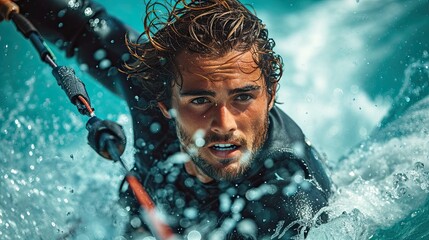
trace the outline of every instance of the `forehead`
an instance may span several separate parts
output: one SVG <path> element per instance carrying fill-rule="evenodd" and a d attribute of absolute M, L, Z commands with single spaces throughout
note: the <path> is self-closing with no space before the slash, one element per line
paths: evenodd
<path fill-rule="evenodd" d="M 261 85 L 263 84 L 261 71 L 255 61 L 253 51 L 248 51 L 244 52 L 234 51 L 229 52 L 221 56 L 209 56 L 192 53 L 184 51 L 176 56 L 176 62 L 178 67 L 180 79 L 180 85 L 183 87 L 190 87 L 198 85 L 215 84 L 223 84 L 222 85 L 240 82 L 244 84 L 251 82 L 259 83 Z"/>

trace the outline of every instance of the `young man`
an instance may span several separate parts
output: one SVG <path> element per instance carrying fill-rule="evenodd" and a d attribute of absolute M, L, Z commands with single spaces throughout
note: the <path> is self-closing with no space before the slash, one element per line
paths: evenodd
<path fill-rule="evenodd" d="M 79 61 L 88 65 L 90 72 L 108 88 L 123 96 L 128 102 L 133 121 L 136 155 L 135 171 L 157 205 L 167 217 L 167 223 L 181 236 L 197 231 L 208 239 L 286 239 L 298 233 L 302 234 L 317 222 L 326 220 L 326 215 L 318 211 L 328 204 L 331 188 L 331 184 L 314 149 L 306 140 L 299 127 L 275 105 L 275 95 L 282 72 L 282 60 L 273 50 L 274 44 L 261 20 L 236 0 L 176 1 L 167 6 L 165 21 L 156 15 L 159 3 L 148 3 L 145 21 L 145 33 L 135 40 L 124 40 L 125 32 L 132 38 L 134 33 L 94 3 L 86 1 L 76 5 L 66 0 L 43 1 L 36 13 L 31 10 L 38 2 L 34 1 L 18 1 L 24 13 L 53 42 L 61 40 L 69 56 L 76 54 Z M 129 189 L 121 195 L 133 214 L 138 214 L 138 208 Z M 137 230 L 146 230 L 146 225 L 133 220 L 131 226 Z M 93 58 L 96 51 L 103 51 L 105 59 Z M 106 67 L 101 62 L 107 59 L 114 65 Z M 129 51 L 132 57 L 128 59 L 125 54 Z M 116 68 L 127 74 L 117 73 Z M 63 27 L 57 27 L 60 21 Z"/>

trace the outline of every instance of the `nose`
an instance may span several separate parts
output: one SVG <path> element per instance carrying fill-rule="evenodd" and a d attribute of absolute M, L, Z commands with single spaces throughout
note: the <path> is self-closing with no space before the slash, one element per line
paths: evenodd
<path fill-rule="evenodd" d="M 216 104 L 213 108 L 213 116 L 211 124 L 211 131 L 212 131 L 219 134 L 226 134 L 234 131 L 237 130 L 237 125 L 236 120 L 234 115 L 226 105 L 222 104 Z"/>

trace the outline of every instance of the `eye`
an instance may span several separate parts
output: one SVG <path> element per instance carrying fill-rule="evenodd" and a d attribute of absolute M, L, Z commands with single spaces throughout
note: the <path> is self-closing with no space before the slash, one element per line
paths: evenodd
<path fill-rule="evenodd" d="M 203 97 L 199 97 L 194 99 L 190 102 L 197 105 L 201 105 L 204 104 L 209 103 L 209 100 L 207 98 Z"/>
<path fill-rule="evenodd" d="M 249 94 L 242 94 L 238 95 L 235 99 L 239 101 L 247 101 L 253 99 L 253 96 Z"/>

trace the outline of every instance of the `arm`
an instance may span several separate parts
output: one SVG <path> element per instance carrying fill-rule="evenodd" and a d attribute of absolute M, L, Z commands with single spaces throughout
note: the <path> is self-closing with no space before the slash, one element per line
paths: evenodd
<path fill-rule="evenodd" d="M 138 156 L 136 163 L 142 171 L 150 166 L 156 154 L 164 152 L 164 147 L 168 144 L 170 129 L 169 123 L 156 108 L 149 107 L 151 102 L 143 88 L 139 84 L 127 79 L 126 75 L 117 71 L 129 57 L 129 51 L 125 44 L 126 33 L 132 38 L 137 36 L 136 32 L 128 28 L 117 19 L 111 16 L 99 5 L 89 0 L 74 1 L 66 0 L 20 0 L 16 1 L 20 8 L 20 12 L 28 18 L 46 39 L 65 51 L 67 57 L 76 57 L 79 63 L 88 67 L 88 71 L 91 75 L 108 89 L 124 98 L 127 102 L 133 119 L 134 144 Z M 153 123 L 159 125 L 159 131 L 150 130 Z"/>
<path fill-rule="evenodd" d="M 99 5 L 89 0 L 78 1 L 60 0 L 17 0 L 21 13 L 27 17 L 48 41 L 52 42 L 61 49 L 66 51 L 66 57 L 76 56 L 78 62 L 87 68 L 89 73 L 102 84 L 111 91 L 123 97 L 128 97 L 123 94 L 124 90 L 133 88 L 135 93 L 139 90 L 127 80 L 125 74 L 119 73 L 117 69 L 122 67 L 123 62 L 129 59 L 128 49 L 125 44 L 125 38 L 126 34 L 137 37 L 137 33 L 127 27 L 117 19 L 107 14 L 105 10 Z"/>

